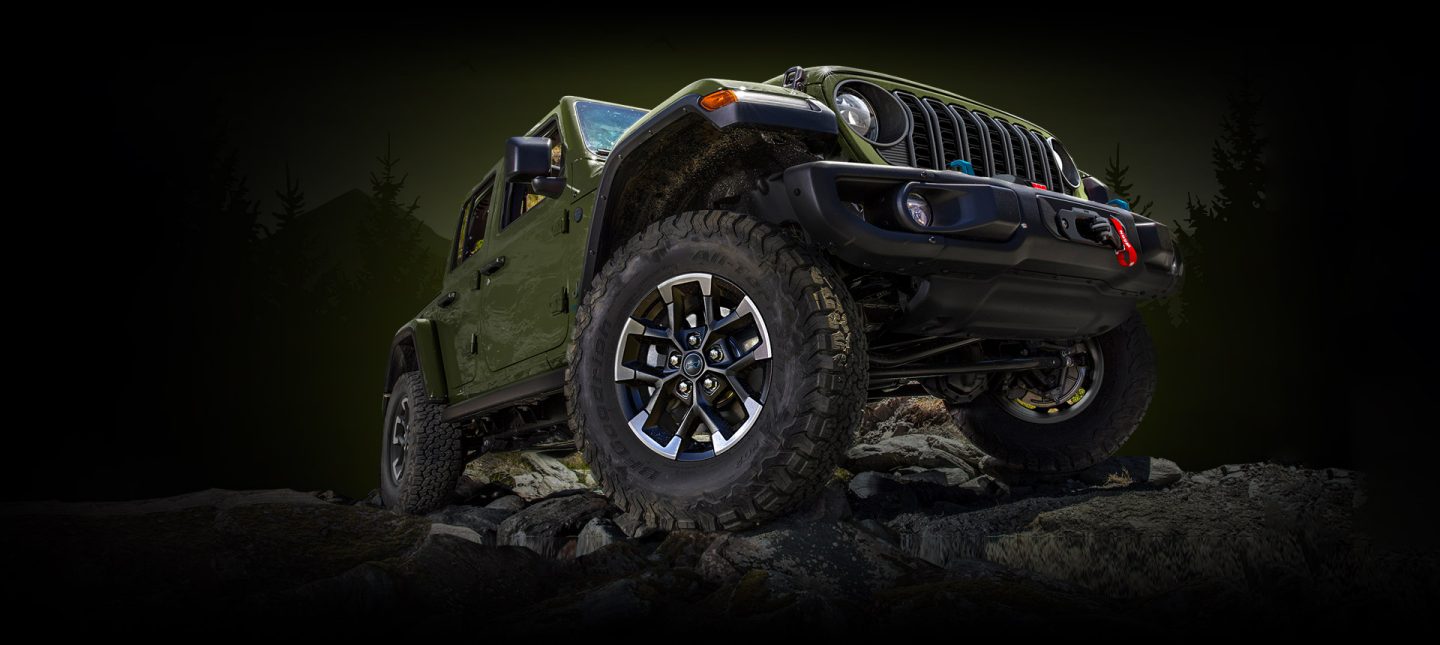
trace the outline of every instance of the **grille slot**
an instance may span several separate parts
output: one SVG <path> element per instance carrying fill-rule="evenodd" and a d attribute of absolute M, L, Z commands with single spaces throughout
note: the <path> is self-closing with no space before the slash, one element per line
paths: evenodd
<path fill-rule="evenodd" d="M 968 160 L 968 156 L 964 125 L 951 112 L 945 105 L 932 99 L 925 99 L 924 104 L 927 109 L 934 117 L 937 125 L 936 134 L 936 149 L 938 153 L 938 168 L 948 170 L 950 162 L 957 160 Z"/>
<path fill-rule="evenodd" d="M 1022 129 L 1002 119 L 996 118 L 995 120 L 1007 134 L 1012 157 L 1012 172 L 1021 183 L 1029 183 L 1034 176 L 1030 150 L 1027 144 L 1028 137 Z"/>
<path fill-rule="evenodd" d="M 973 113 L 958 106 L 951 105 L 952 112 L 958 116 L 965 125 L 968 135 L 966 143 L 967 151 L 967 158 L 972 164 L 977 175 L 984 176 L 991 176 L 993 163 L 987 151 L 987 143 L 986 130 L 977 116 Z"/>
<path fill-rule="evenodd" d="M 897 91 L 896 96 L 909 112 L 912 118 L 912 127 L 909 138 L 912 150 L 913 166 L 923 168 L 938 168 L 936 161 L 935 146 L 932 123 L 928 112 L 918 98 L 913 95 Z"/>
<path fill-rule="evenodd" d="M 1054 184 L 1048 184 L 1052 190 L 1063 192 L 1069 192 L 1069 186 L 1064 182 L 1063 175 L 1063 169 L 1057 155 L 1050 149 L 1049 143 L 1046 143 L 1046 137 L 1037 131 L 1034 131 L 1036 138 L 1040 140 L 1050 173 L 1050 177 Z"/>
<path fill-rule="evenodd" d="M 1051 183 L 1052 176 L 1050 170 L 1049 155 L 1042 141 L 1034 131 L 1026 131 L 1022 128 L 1031 152 L 1032 163 L 1034 181 L 1049 187 L 1055 185 Z"/>

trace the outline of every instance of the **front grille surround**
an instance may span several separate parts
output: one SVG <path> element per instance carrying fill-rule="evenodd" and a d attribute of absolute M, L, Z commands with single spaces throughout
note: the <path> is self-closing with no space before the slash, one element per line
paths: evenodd
<path fill-rule="evenodd" d="M 890 93 L 903 105 L 911 120 L 909 131 L 899 144 L 878 150 L 882 158 L 893 164 L 947 171 L 951 162 L 960 159 L 970 162 L 977 176 L 1011 175 L 1021 183 L 1038 183 L 1055 192 L 1070 193 L 1072 189 L 1063 179 L 1064 165 L 1052 149 L 1045 134 L 980 110 L 972 110 L 959 105 L 898 90 Z"/>

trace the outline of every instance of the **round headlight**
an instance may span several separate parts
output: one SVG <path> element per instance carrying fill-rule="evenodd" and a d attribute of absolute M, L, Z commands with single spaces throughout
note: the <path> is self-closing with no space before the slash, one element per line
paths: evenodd
<path fill-rule="evenodd" d="M 874 111 L 869 102 L 857 94 L 844 91 L 836 96 L 836 112 L 840 119 L 857 134 L 867 139 L 873 140 L 878 133 L 879 124 Z"/>
<path fill-rule="evenodd" d="M 906 196 L 905 205 L 905 209 L 907 214 L 913 222 L 919 226 L 924 227 L 928 226 L 931 220 L 931 212 L 929 203 L 921 196 L 915 193 L 911 193 Z"/>

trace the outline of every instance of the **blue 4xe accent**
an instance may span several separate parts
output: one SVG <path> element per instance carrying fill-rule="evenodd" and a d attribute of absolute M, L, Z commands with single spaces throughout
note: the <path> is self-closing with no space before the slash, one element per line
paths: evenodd
<path fill-rule="evenodd" d="M 972 163 L 968 161 L 958 159 L 953 161 L 949 162 L 948 167 L 953 170 L 957 170 L 965 174 L 972 175 L 976 174 Z"/>

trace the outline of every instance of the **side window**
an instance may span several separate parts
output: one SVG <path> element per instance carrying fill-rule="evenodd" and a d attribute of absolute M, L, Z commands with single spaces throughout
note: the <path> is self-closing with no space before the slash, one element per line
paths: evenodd
<path fill-rule="evenodd" d="M 507 189 L 507 198 L 504 221 L 501 226 L 507 226 L 547 199 L 545 196 L 531 192 L 529 186 L 524 184 L 510 184 Z M 534 135 L 548 138 L 551 143 L 551 167 L 558 168 L 563 173 L 565 158 L 564 148 L 557 125 L 552 123 L 541 130 L 539 134 Z"/>
<path fill-rule="evenodd" d="M 493 183 L 487 183 L 466 202 L 457 239 L 455 265 L 462 263 L 482 247 L 493 190 Z"/>

